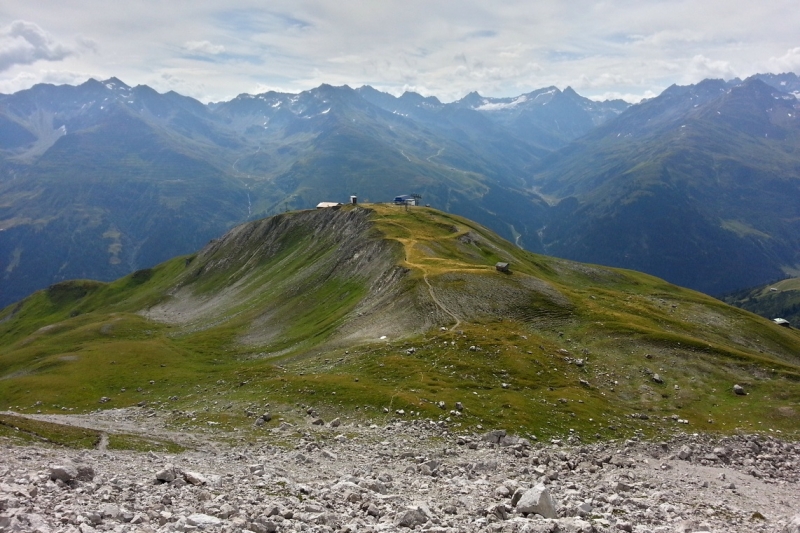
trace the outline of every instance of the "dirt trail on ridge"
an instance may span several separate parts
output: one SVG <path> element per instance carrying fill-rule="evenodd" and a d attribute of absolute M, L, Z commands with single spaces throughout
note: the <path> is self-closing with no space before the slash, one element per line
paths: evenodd
<path fill-rule="evenodd" d="M 420 263 L 413 262 L 411 259 L 411 251 L 419 241 L 414 238 L 409 238 L 395 237 L 395 239 L 403 245 L 405 254 L 404 261 L 408 266 L 418 269 L 423 273 L 423 279 L 433 302 L 445 313 L 455 320 L 455 324 L 448 329 L 451 331 L 455 329 L 462 323 L 461 318 L 440 301 L 435 292 L 428 278 L 428 270 L 426 266 Z M 401 224 L 395 222 L 393 223 L 401 227 L 410 233 L 412 233 L 410 229 Z"/>

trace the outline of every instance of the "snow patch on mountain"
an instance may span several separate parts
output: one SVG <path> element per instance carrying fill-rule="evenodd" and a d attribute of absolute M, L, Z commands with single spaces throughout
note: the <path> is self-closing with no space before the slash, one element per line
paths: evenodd
<path fill-rule="evenodd" d="M 483 104 L 475 108 L 476 110 L 481 111 L 493 111 L 507 109 L 516 107 L 518 105 L 527 101 L 527 95 L 522 95 L 510 102 L 493 102 L 485 99 Z"/>

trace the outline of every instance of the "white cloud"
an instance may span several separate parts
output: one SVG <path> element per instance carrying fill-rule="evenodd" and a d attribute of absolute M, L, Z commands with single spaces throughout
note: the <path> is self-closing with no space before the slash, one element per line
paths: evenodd
<path fill-rule="evenodd" d="M 118 77 L 130 85 L 149 84 L 160 90 L 174 90 L 205 100 L 223 100 L 264 86 L 294 93 L 324 83 L 355 86 L 368 84 L 398 95 L 407 87 L 449 101 L 475 90 L 487 96 L 515 96 L 543 87 L 572 85 L 580 94 L 594 98 L 608 93 L 637 97 L 676 83 L 695 83 L 705 77 L 743 77 L 765 69 L 800 71 L 796 21 L 790 15 L 796 8 L 796 0 L 760 0 L 757 6 L 745 0 L 570 0 L 456 0 L 385 2 L 370 0 L 226 0 L 193 0 L 191 6 L 182 2 L 162 2 L 157 11 L 147 2 L 106 3 L 99 0 L 3 0 L 0 4 L 0 20 L 31 20 L 29 31 L 11 35 L 10 26 L 0 31 L 0 87 L 29 78 L 31 84 L 43 79 L 34 61 L 59 60 L 58 69 L 70 72 L 99 72 Z"/>
<path fill-rule="evenodd" d="M 95 53 L 99 52 L 99 43 L 95 40 L 91 38 L 80 35 L 76 36 L 76 41 L 79 46 L 84 49 Z"/>
<path fill-rule="evenodd" d="M 184 43 L 183 48 L 191 53 L 207 55 L 217 55 L 225 52 L 225 47 L 221 45 L 213 45 L 210 41 L 205 40 L 201 41 L 188 41 Z"/>
<path fill-rule="evenodd" d="M 15 77 L 6 79 L 0 79 L 0 94 L 9 94 L 26 89 L 38 82 L 38 78 L 35 74 L 28 72 L 23 72 L 16 75 Z"/>
<path fill-rule="evenodd" d="M 28 71 L 21 72 L 12 78 L 4 79 L 0 79 L 0 93 L 8 94 L 29 88 L 36 83 L 46 83 L 58 85 L 62 84 L 77 85 L 82 83 L 90 78 L 103 79 L 105 76 L 84 72 L 75 72 L 59 70 L 39 70 L 34 72 Z"/>
<path fill-rule="evenodd" d="M 574 89 L 595 89 L 635 85 L 634 81 L 618 73 L 606 72 L 595 74 L 592 78 L 584 75 L 570 84 Z"/>
<path fill-rule="evenodd" d="M 769 65 L 776 73 L 791 72 L 796 72 L 800 71 L 800 47 L 796 47 L 788 50 L 783 56 L 777 57 L 771 57 L 769 60 Z"/>
<path fill-rule="evenodd" d="M 714 78 L 731 79 L 737 77 L 736 72 L 728 61 L 710 59 L 702 55 L 696 55 L 690 60 L 688 72 L 690 82 L 696 82 L 708 78 Z"/>
<path fill-rule="evenodd" d="M 644 36 L 632 36 L 631 38 L 635 45 L 640 46 L 658 47 L 673 46 L 677 44 L 692 43 L 697 43 L 704 40 L 703 34 L 699 32 L 683 29 L 681 30 L 670 30 L 658 31 L 652 34 Z"/>
<path fill-rule="evenodd" d="M 73 53 L 69 48 L 54 41 L 51 36 L 36 24 L 21 20 L 17 20 L 0 30 L 0 72 L 7 70 L 16 65 L 30 65 L 40 60 L 53 61 L 60 61 Z"/>

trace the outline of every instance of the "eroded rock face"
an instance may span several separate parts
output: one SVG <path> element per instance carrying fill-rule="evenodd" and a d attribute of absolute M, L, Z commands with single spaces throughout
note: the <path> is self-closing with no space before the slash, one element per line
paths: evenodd
<path fill-rule="evenodd" d="M 229 448 L 218 442 L 179 454 L 102 451 L 78 452 L 62 449 L 0 445 L 0 532 L 90 533 L 94 531 L 164 533 L 194 531 L 229 532 L 403 531 L 458 532 L 641 532 L 672 533 L 676 531 L 800 533 L 800 518 L 795 507 L 800 466 L 800 444 L 762 436 L 713 437 L 681 435 L 662 443 L 636 441 L 600 443 L 533 443 L 502 431 L 474 435 L 435 421 L 399 421 L 384 425 L 314 425 L 311 415 L 306 425 L 260 430 L 258 442 Z"/>

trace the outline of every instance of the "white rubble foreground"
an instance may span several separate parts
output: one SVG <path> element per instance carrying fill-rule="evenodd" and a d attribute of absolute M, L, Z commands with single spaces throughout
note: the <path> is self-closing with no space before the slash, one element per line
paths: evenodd
<path fill-rule="evenodd" d="M 0 446 L 0 532 L 248 532 L 381 532 L 385 531 L 578 533 L 601 532 L 757 532 L 800 533 L 800 445 L 766 436 L 716 437 L 686 434 L 663 443 L 629 440 L 587 445 L 566 442 L 532 443 L 497 431 L 482 435 L 459 435 L 448 430 L 444 423 L 395 421 L 386 426 L 313 425 L 264 430 L 263 441 L 230 448 L 218 443 L 205 450 L 171 454 Z"/>

